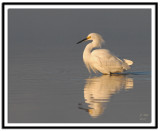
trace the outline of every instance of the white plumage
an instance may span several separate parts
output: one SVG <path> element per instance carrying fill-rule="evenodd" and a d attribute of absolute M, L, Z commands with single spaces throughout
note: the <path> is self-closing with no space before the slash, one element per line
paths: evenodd
<path fill-rule="evenodd" d="M 105 49 L 93 49 L 96 48 L 101 48 L 101 46 L 104 41 L 102 37 L 99 34 L 95 33 L 90 33 L 86 38 L 81 41 L 76 44 L 78 44 L 86 40 L 92 40 L 92 42 L 87 45 L 84 50 L 83 55 L 83 60 L 89 72 L 91 73 L 91 70 L 96 73 L 99 71 L 100 72 L 104 74 L 119 73 L 121 73 L 126 70 L 130 69 L 130 65 L 131 65 L 134 63 L 130 60 L 125 59 L 121 60 L 117 57 L 112 54 L 109 50 Z"/>

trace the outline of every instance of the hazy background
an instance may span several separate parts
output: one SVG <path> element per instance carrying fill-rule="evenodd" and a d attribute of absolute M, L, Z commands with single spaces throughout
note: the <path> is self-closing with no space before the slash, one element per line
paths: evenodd
<path fill-rule="evenodd" d="M 15 123 L 20 122 L 67 123 L 75 123 L 73 122 L 83 123 L 87 122 L 92 123 L 101 123 L 118 122 L 123 123 L 132 122 L 151 122 L 151 54 L 151 9 L 67 9 L 9 9 L 8 20 L 8 35 L 9 44 L 8 48 L 9 52 L 9 104 L 9 122 Z M 127 91 L 123 90 L 113 95 L 111 95 L 110 99 L 102 115 L 96 118 L 92 118 L 88 113 L 78 108 L 81 102 L 85 108 L 89 108 L 84 97 L 84 88 L 86 83 L 86 79 L 89 78 L 89 74 L 83 63 L 82 56 L 85 46 L 88 42 L 77 45 L 75 44 L 92 32 L 98 33 L 103 36 L 103 37 L 106 42 L 103 47 L 108 49 L 120 58 L 126 58 L 132 60 L 134 64 L 129 72 L 133 72 L 126 77 L 133 79 L 134 85 L 132 89 Z M 92 76 L 96 76 L 94 73 Z"/>

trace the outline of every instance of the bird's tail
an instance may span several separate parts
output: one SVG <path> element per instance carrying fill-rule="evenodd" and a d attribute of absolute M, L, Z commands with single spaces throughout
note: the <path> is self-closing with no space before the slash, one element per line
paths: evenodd
<path fill-rule="evenodd" d="M 123 59 L 126 64 L 128 65 L 132 65 L 133 63 L 133 61 L 125 59 Z"/>

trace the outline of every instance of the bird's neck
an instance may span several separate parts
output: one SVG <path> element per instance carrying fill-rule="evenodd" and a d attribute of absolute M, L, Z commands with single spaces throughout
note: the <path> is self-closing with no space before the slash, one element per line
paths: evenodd
<path fill-rule="evenodd" d="M 101 42 L 97 41 L 93 40 L 95 41 L 93 41 L 86 46 L 84 52 L 87 52 L 92 53 L 90 52 L 94 49 L 92 48 L 101 47 Z"/>
<path fill-rule="evenodd" d="M 87 54 L 87 56 L 91 54 L 92 49 L 94 48 L 92 44 L 93 43 L 89 43 L 85 48 L 83 54 L 84 55 L 86 56 Z"/>
<path fill-rule="evenodd" d="M 87 57 L 85 56 L 89 57 L 90 56 L 93 49 L 97 47 L 101 47 L 101 43 L 98 41 L 92 41 L 92 42 L 88 44 L 85 48 L 83 53 L 83 57 Z"/>

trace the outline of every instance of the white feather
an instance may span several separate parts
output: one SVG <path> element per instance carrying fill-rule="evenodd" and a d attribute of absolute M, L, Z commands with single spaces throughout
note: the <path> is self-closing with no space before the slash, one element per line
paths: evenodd
<path fill-rule="evenodd" d="M 99 34 L 95 33 L 90 33 L 87 38 L 90 38 L 87 40 L 92 40 L 92 42 L 87 45 L 84 50 L 83 55 L 83 59 L 86 66 L 89 72 L 91 72 L 91 70 L 96 73 L 98 71 L 104 74 L 116 73 L 120 73 L 126 70 L 130 69 L 130 65 L 134 64 L 133 63 L 131 60 L 123 59 L 124 61 L 121 60 L 117 57 L 112 54 L 109 50 L 106 49 L 93 49 L 98 47 L 100 48 L 102 44 L 104 41 L 102 37 Z"/>

